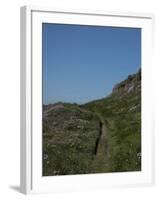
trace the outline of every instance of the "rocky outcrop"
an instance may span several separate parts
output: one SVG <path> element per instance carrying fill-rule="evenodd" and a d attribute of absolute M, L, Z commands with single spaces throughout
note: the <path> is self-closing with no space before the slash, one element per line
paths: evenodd
<path fill-rule="evenodd" d="M 115 85 L 112 91 L 113 94 L 125 94 L 129 93 L 133 91 L 137 91 L 141 90 L 141 69 L 139 69 L 139 70 L 136 74 L 130 75 L 129 75 L 127 79 Z"/>

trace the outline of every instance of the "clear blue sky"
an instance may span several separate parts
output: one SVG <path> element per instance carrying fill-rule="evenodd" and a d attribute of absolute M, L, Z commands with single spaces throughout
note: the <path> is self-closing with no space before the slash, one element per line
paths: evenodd
<path fill-rule="evenodd" d="M 137 28 L 128 28 L 110 27 L 92 26 L 72 25 L 58 24 L 44 23 L 42 29 L 42 40 L 43 48 L 42 46 L 43 53 L 42 57 L 43 61 L 43 103 L 45 104 L 54 103 L 59 101 L 68 102 L 75 102 L 79 104 L 104 97 L 110 93 L 114 85 L 124 79 L 130 74 L 135 73 L 141 66 L 141 29 Z"/>

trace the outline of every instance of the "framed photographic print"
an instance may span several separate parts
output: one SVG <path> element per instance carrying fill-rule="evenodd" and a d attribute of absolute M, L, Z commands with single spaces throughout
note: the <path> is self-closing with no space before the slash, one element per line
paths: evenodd
<path fill-rule="evenodd" d="M 153 162 L 153 108 L 152 85 L 152 33 L 153 19 L 152 15 L 146 14 L 122 13 L 100 11 L 60 10 L 27 6 L 21 8 L 21 189 L 22 193 L 52 192 L 103 188 L 115 186 L 135 186 L 152 184 L 154 175 Z"/>

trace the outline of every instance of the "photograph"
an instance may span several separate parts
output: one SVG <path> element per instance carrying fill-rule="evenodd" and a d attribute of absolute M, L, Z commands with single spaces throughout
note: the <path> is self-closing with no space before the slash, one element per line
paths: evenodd
<path fill-rule="evenodd" d="M 42 23 L 42 123 L 42 176 L 75 175 L 103 173 L 128 172 L 142 171 L 142 148 L 141 139 L 142 135 L 141 130 L 141 89 L 142 72 L 141 59 L 141 28 L 92 25 L 49 23 Z"/>

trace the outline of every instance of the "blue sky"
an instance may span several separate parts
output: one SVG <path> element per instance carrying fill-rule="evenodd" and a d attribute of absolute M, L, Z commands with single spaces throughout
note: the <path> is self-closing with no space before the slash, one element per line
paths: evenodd
<path fill-rule="evenodd" d="M 117 83 L 125 79 L 128 75 L 136 72 L 141 66 L 141 29 L 137 28 L 127 28 L 111 27 L 93 26 L 71 25 L 59 24 L 43 23 L 42 32 L 42 45 L 43 79 L 43 103 L 45 104 L 54 103 L 60 101 L 73 103 L 74 102 L 81 104 L 86 102 L 104 97 L 111 93 L 113 86 Z"/>

